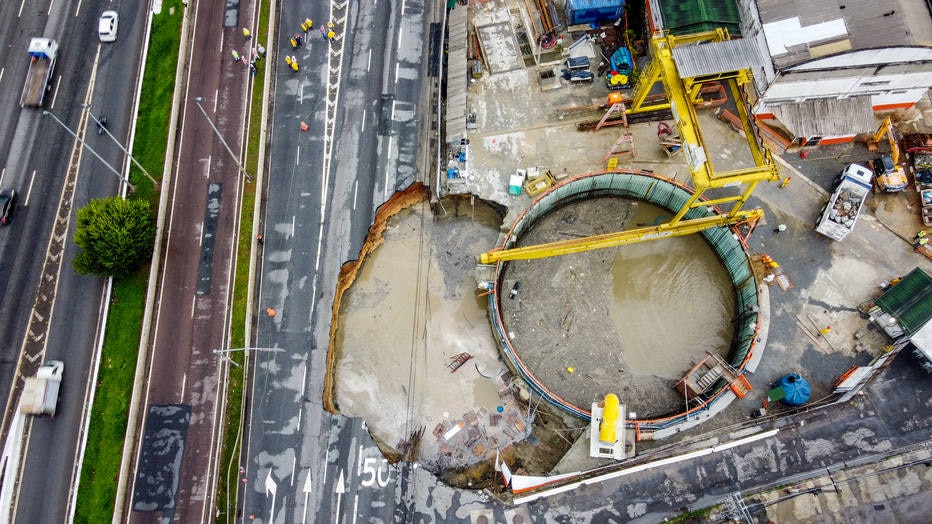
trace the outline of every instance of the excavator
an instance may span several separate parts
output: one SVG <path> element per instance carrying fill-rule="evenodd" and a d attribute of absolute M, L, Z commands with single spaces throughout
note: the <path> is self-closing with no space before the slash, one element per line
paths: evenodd
<path fill-rule="evenodd" d="M 877 189 L 889 193 L 901 191 L 907 187 L 908 179 L 903 168 L 899 163 L 900 151 L 896 138 L 895 130 L 890 117 L 886 117 L 873 135 L 868 141 L 867 145 L 869 151 L 875 152 L 879 151 L 879 143 L 886 134 L 891 150 L 890 154 L 883 154 L 869 163 L 875 174 L 874 181 Z"/>

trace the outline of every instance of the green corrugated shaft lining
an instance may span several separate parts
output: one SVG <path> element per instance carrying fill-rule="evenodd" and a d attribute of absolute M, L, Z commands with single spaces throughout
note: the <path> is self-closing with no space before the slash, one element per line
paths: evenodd
<path fill-rule="evenodd" d="M 601 197 L 625 197 L 645 201 L 672 211 L 680 209 L 690 198 L 691 192 L 686 188 L 664 178 L 657 177 L 645 172 L 628 172 L 616 171 L 585 176 L 555 188 L 544 195 L 520 217 L 505 245 L 510 247 L 543 216 L 558 208 L 579 200 Z M 757 285 L 752 273 L 747 255 L 742 245 L 734 236 L 730 228 L 710 228 L 701 233 L 710 244 L 727 271 L 735 287 L 737 319 L 735 335 L 730 352 L 730 362 L 740 373 L 755 336 L 758 304 Z M 696 207 L 686 213 L 685 218 L 697 218 L 714 215 L 715 211 L 705 207 Z M 726 386 L 721 380 L 712 393 L 716 393 Z"/>

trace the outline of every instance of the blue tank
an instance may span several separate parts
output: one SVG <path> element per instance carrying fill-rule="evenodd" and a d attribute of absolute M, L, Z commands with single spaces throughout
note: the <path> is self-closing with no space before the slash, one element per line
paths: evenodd
<path fill-rule="evenodd" d="M 784 393 L 783 403 L 789 406 L 798 406 L 803 404 L 809 400 L 811 393 L 811 387 L 807 380 L 798 374 L 794 373 L 785 376 L 778 381 L 777 386 L 783 389 Z"/>

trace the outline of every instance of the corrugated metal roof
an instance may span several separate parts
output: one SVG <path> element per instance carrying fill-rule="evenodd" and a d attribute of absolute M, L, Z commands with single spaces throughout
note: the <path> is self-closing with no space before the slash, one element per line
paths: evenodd
<path fill-rule="evenodd" d="M 876 123 L 869 96 L 843 99 L 831 98 L 821 98 L 770 106 L 769 108 L 794 136 L 800 137 L 831 136 L 846 136 L 851 134 L 872 133 L 875 129 Z"/>
<path fill-rule="evenodd" d="M 919 10 L 925 13 L 925 19 L 908 14 L 916 11 L 917 0 L 846 0 L 842 2 L 838 0 L 757 0 L 758 11 L 771 49 L 780 49 L 779 54 L 774 54 L 773 59 L 779 69 L 825 54 L 819 47 L 833 42 L 848 41 L 852 50 L 891 46 L 921 45 L 931 22 L 926 9 Z"/>
<path fill-rule="evenodd" d="M 917 46 L 903 46 L 899 47 L 893 47 L 846 52 L 835 55 L 820 58 L 801 63 L 785 70 L 790 72 L 813 70 L 857 67 L 869 65 L 879 65 L 916 62 L 932 61 L 932 48 Z"/>
<path fill-rule="evenodd" d="M 676 66 L 681 78 L 690 78 L 748 69 L 760 62 L 757 48 L 753 40 L 736 39 L 720 42 L 714 42 L 677 47 L 673 49 L 673 56 Z"/>
<path fill-rule="evenodd" d="M 885 293 L 875 300 L 876 305 L 885 312 L 895 317 L 908 337 L 916 333 L 932 318 L 932 278 L 921 269 L 917 267 L 895 285 L 890 287 Z"/>
<path fill-rule="evenodd" d="M 723 27 L 727 29 L 732 36 L 740 35 L 740 14 L 736 0 L 660 0 L 660 9 L 664 28 L 675 35 L 682 35 L 708 31 Z"/>
<path fill-rule="evenodd" d="M 449 11 L 448 26 L 448 40 L 449 52 L 446 58 L 447 64 L 447 91 L 448 95 L 445 119 L 446 142 L 458 141 L 465 135 L 466 129 L 467 97 L 466 98 L 468 76 L 467 75 L 467 9 L 461 5 Z"/>

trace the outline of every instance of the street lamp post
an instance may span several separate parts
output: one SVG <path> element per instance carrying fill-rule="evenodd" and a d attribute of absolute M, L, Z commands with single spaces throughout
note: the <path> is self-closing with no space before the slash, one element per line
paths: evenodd
<path fill-rule="evenodd" d="M 48 110 L 43 110 L 42 114 L 50 116 L 62 127 L 72 135 L 85 148 L 89 151 L 117 176 L 131 191 L 135 192 L 136 186 L 134 185 L 109 163 L 105 160 L 95 151 L 81 138 L 70 128 L 56 116 Z"/>
<path fill-rule="evenodd" d="M 247 181 L 251 182 L 252 178 L 251 177 L 239 161 L 238 157 L 234 153 L 217 128 L 201 104 L 205 99 L 202 97 L 195 97 L 194 100 L 197 106 L 219 139 L 236 163 L 239 169 L 244 175 Z"/>
<path fill-rule="evenodd" d="M 155 189 L 158 190 L 159 185 L 156 181 L 140 163 L 135 158 L 109 130 L 90 110 L 90 106 L 87 104 L 82 104 L 82 106 L 96 123 L 99 129 L 103 130 L 120 148 L 124 154 L 128 156 L 131 161 L 137 166 L 152 183 Z"/>

